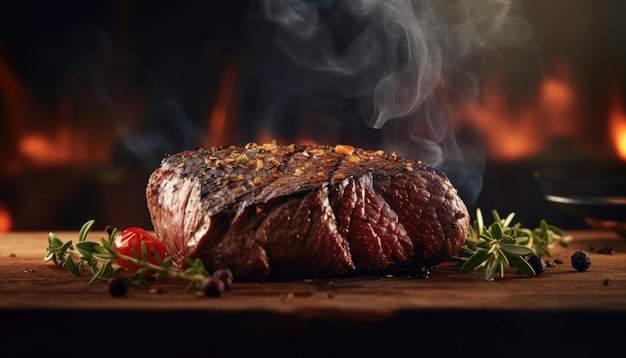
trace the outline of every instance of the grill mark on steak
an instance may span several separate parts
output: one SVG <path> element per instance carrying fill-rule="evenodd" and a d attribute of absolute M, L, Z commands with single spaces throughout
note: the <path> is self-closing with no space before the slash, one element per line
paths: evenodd
<path fill-rule="evenodd" d="M 409 173 L 384 181 L 376 180 L 375 190 L 381 194 L 399 216 L 415 246 L 415 260 L 425 262 L 438 262 L 447 258 L 447 252 L 458 250 L 453 240 L 437 240 L 441 237 L 454 237 L 458 231 L 457 220 L 462 225 L 469 225 L 469 216 L 466 208 L 462 201 L 454 200 L 456 191 L 450 182 L 446 180 L 443 173 L 433 168 L 426 168 L 421 172 L 423 177 L 415 178 Z M 413 200 L 397 200 L 398 197 L 409 197 Z M 449 227 L 444 227 L 441 223 L 447 223 Z"/>
<path fill-rule="evenodd" d="M 398 222 L 397 217 L 382 198 L 373 191 L 372 177 L 367 173 L 350 181 L 346 179 L 347 185 L 343 186 L 342 196 L 335 196 L 336 204 L 335 212 L 337 218 L 344 218 L 348 220 L 338 221 L 339 233 L 346 238 L 350 245 L 350 249 L 356 266 L 365 270 L 379 270 L 384 269 L 392 265 L 407 261 L 413 252 L 413 246 L 402 225 Z"/>
<path fill-rule="evenodd" d="M 269 277 L 330 276 L 358 273 L 379 272 L 410 264 L 420 269 L 433 267 L 458 251 L 464 242 L 469 224 L 467 209 L 444 173 L 422 163 L 387 154 L 344 146 L 280 146 L 273 143 L 264 145 L 250 144 L 245 147 L 225 147 L 187 151 L 166 157 L 151 176 L 146 191 L 148 206 L 155 231 L 165 242 L 175 264 L 183 265 L 183 256 L 202 259 L 210 270 L 229 267 L 239 279 L 261 279 Z"/>
<path fill-rule="evenodd" d="M 283 225 L 276 225 L 267 221 L 266 231 L 272 269 L 278 276 L 296 276 L 300 275 L 309 276 L 325 272 L 346 273 L 355 269 L 349 250 L 348 243 L 338 233 L 334 218 L 334 214 L 329 204 L 327 187 L 323 186 L 319 189 L 303 195 L 301 199 L 290 200 L 283 206 L 292 209 L 285 215 L 274 212 L 270 215 L 277 220 L 282 220 Z"/>

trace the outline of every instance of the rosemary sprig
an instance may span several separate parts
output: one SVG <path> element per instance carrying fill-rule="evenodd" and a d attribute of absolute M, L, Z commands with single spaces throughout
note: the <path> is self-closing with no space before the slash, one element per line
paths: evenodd
<path fill-rule="evenodd" d="M 101 238 L 100 243 L 93 241 L 87 241 L 87 236 L 94 224 L 95 220 L 91 220 L 82 225 L 76 244 L 71 241 L 64 242 L 55 234 L 51 231 L 48 236 L 48 246 L 44 261 L 51 261 L 60 267 L 65 267 L 74 275 L 80 277 L 87 270 L 91 275 L 90 284 L 96 281 L 106 281 L 112 277 L 123 277 L 130 285 L 149 287 L 150 283 L 149 275 L 154 282 L 165 279 L 177 279 L 189 281 L 186 291 L 198 289 L 206 278 L 211 276 L 200 259 L 192 260 L 186 259 L 188 265 L 184 270 L 172 267 L 170 257 L 161 258 L 153 249 L 151 255 L 156 259 L 157 265 L 148 261 L 148 253 L 145 243 L 141 244 L 141 252 L 134 252 L 132 256 L 121 254 L 114 248 L 113 243 L 117 232 L 116 228 L 107 227 L 108 238 Z M 114 263 L 119 260 L 123 260 L 138 266 L 137 270 L 128 272 Z"/>
<path fill-rule="evenodd" d="M 551 257 L 550 249 L 556 245 L 567 246 L 567 242 L 570 238 L 565 236 L 560 228 L 549 224 L 544 220 L 540 220 L 540 227 L 533 229 L 522 227 L 521 223 L 512 224 L 515 213 L 511 213 L 503 219 L 496 210 L 492 211 L 494 221 L 486 227 L 481 210 L 476 209 L 476 218 L 469 229 L 467 237 L 459 255 L 451 258 L 461 264 L 461 272 L 469 272 L 484 269 L 484 281 L 492 281 L 497 276 L 502 278 L 507 268 L 514 267 L 527 276 L 536 276 L 536 272 L 525 258 L 531 256 L 546 256 Z"/>

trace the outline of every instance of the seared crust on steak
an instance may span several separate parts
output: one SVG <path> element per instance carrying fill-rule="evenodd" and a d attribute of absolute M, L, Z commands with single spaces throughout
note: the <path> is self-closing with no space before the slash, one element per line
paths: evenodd
<path fill-rule="evenodd" d="M 347 145 L 328 146 L 312 145 L 278 145 L 274 143 L 260 145 L 251 143 L 243 147 L 230 146 L 186 151 L 167 156 L 151 175 L 146 189 L 147 203 L 155 232 L 165 243 L 175 265 L 184 266 L 184 258 L 200 258 L 210 271 L 228 267 L 238 280 L 255 280 L 273 277 L 321 277 L 378 273 L 409 267 L 419 270 L 432 268 L 458 252 L 465 241 L 470 220 L 467 208 L 444 173 L 424 163 L 377 151 L 357 149 Z"/>

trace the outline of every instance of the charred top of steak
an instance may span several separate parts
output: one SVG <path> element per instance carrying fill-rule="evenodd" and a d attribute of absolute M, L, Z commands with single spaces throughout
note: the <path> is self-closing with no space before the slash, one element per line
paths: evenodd
<path fill-rule="evenodd" d="M 444 173 L 421 162 L 378 151 L 360 149 L 347 145 L 280 145 L 273 143 L 260 145 L 253 143 L 243 146 L 227 146 L 185 151 L 166 157 L 149 178 L 146 193 L 148 207 L 155 232 L 166 244 L 175 264 L 184 266 L 184 258 L 201 259 L 210 271 L 228 267 L 238 280 L 293 277 L 322 277 L 379 273 L 410 267 L 420 271 L 432 268 L 457 253 L 465 241 L 470 220 L 467 208 Z"/>

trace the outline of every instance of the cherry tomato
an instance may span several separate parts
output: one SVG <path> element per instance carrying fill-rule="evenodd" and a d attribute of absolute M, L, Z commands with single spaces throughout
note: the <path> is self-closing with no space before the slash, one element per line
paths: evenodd
<path fill-rule="evenodd" d="M 141 247 L 143 241 L 146 246 L 148 263 L 159 264 L 153 253 L 153 251 L 157 253 L 161 259 L 165 259 L 167 253 L 165 244 L 157 237 L 138 227 L 130 227 L 117 234 L 113 242 L 113 247 L 121 254 L 132 257 L 141 256 L 142 252 Z M 140 266 L 118 258 L 115 263 L 123 268 L 124 273 L 131 273 L 139 269 Z M 147 277 L 151 277 L 152 272 L 148 272 Z"/>

